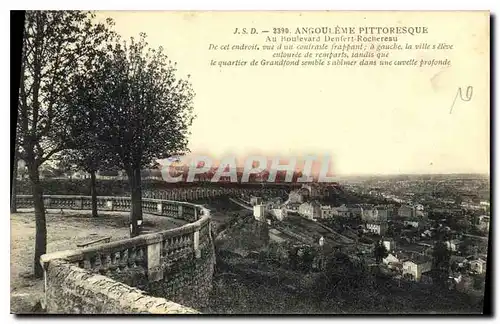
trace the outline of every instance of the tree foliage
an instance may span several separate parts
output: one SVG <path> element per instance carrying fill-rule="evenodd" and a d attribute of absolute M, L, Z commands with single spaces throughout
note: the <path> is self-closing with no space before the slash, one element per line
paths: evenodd
<path fill-rule="evenodd" d="M 71 117 L 64 99 L 69 91 L 68 79 L 73 75 L 83 73 L 92 64 L 97 48 L 109 37 L 105 24 L 93 24 L 94 15 L 88 12 L 72 11 L 28 11 L 26 15 L 26 20 L 24 32 L 18 119 L 18 140 L 22 151 L 20 158 L 36 167 L 48 160 L 55 154 L 66 148 L 67 140 L 71 137 L 68 121 Z"/>
<path fill-rule="evenodd" d="M 93 69 L 72 79 L 73 90 L 77 99 L 73 104 L 75 120 L 83 120 L 88 122 L 80 123 L 85 130 L 90 129 L 93 136 L 91 140 L 100 145 L 104 145 L 108 151 L 116 157 L 117 166 L 126 171 L 131 187 L 132 207 L 131 214 L 132 236 L 137 234 L 137 220 L 142 219 L 141 194 L 141 169 L 155 164 L 155 159 L 165 158 L 174 153 L 178 154 L 187 152 L 189 128 L 194 118 L 192 103 L 194 92 L 189 81 L 176 78 L 176 64 L 169 61 L 162 48 L 154 49 L 148 47 L 145 34 L 141 33 L 139 40 L 132 38 L 128 43 L 115 36 L 98 58 L 98 62 Z"/>
<path fill-rule="evenodd" d="M 433 262 L 433 267 L 432 271 L 433 281 L 434 281 L 440 284 L 444 284 L 448 278 L 448 274 L 450 266 L 451 252 L 443 241 L 437 241 L 432 252 Z"/>
<path fill-rule="evenodd" d="M 169 61 L 162 48 L 155 50 L 148 47 L 145 34 L 141 34 L 139 41 L 131 39 L 129 43 L 118 40 L 108 46 L 108 51 L 102 59 L 96 74 L 88 75 L 88 82 L 98 86 L 95 100 L 99 102 L 86 114 L 93 114 L 99 129 L 96 140 L 106 145 L 119 156 L 120 166 L 126 171 L 151 165 L 155 159 L 165 158 L 174 153 L 187 152 L 187 138 L 194 116 L 192 112 L 192 101 L 194 93 L 188 81 L 176 78 L 176 65 Z"/>
<path fill-rule="evenodd" d="M 389 254 L 386 248 L 380 240 L 377 240 L 374 244 L 374 256 L 377 264 L 380 264 L 384 258 L 386 258 L 388 255 Z"/>
<path fill-rule="evenodd" d="M 39 167 L 54 156 L 66 148 L 68 139 L 71 135 L 68 127 L 69 113 L 64 99 L 69 89 L 68 79 L 86 69 L 90 63 L 97 49 L 108 37 L 106 24 L 94 24 L 94 14 L 88 12 L 72 11 L 27 11 L 25 17 L 18 110 L 18 118 L 16 139 L 19 145 L 19 158 L 26 162 L 33 191 L 33 198 L 35 207 L 36 227 L 34 268 L 36 276 L 43 276 L 43 271 L 39 263 L 40 256 L 46 252 L 46 230 L 45 213 L 42 196 L 43 192 L 39 179 Z"/>
<path fill-rule="evenodd" d="M 339 293 L 343 293 L 352 291 L 370 286 L 372 278 L 365 264 L 362 260 L 353 260 L 347 255 L 341 252 L 337 252 L 326 261 L 326 266 L 320 277 L 316 281 L 314 290 L 319 298 L 331 298 Z"/>

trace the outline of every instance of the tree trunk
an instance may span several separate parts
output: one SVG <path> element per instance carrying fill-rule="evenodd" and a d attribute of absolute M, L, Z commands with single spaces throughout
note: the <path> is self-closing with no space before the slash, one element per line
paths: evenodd
<path fill-rule="evenodd" d="M 92 213 L 92 217 L 98 217 L 97 208 L 97 202 L 96 183 L 96 171 L 91 171 L 90 174 L 91 175 L 90 182 L 91 195 Z"/>
<path fill-rule="evenodd" d="M 36 228 L 35 244 L 34 267 L 34 271 L 35 277 L 39 278 L 43 277 L 43 271 L 42 267 L 40 263 L 40 256 L 46 253 L 47 236 L 46 223 L 45 210 L 43 198 L 43 189 L 40 183 L 39 178 L 39 173 L 38 168 L 31 164 L 28 165 L 33 198 L 35 212 Z"/>
<path fill-rule="evenodd" d="M 132 238 L 140 234 L 139 232 L 138 221 L 142 221 L 143 218 L 142 213 L 142 200 L 141 179 L 141 175 L 140 168 L 136 168 L 128 172 L 129 181 L 131 193 L 131 198 L 130 221 L 130 234 Z"/>
<path fill-rule="evenodd" d="M 16 213 L 17 211 L 16 198 L 17 195 L 16 190 L 17 181 L 18 169 L 18 146 L 16 142 L 14 154 L 13 169 L 11 187 L 11 199 L 10 212 L 12 213 Z"/>

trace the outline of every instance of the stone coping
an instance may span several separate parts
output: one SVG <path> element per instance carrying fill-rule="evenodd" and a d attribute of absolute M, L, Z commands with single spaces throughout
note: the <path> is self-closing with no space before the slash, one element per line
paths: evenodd
<path fill-rule="evenodd" d="M 186 206 L 196 207 L 205 210 L 209 210 L 202 205 L 192 203 L 184 201 L 170 200 L 165 199 L 147 198 L 142 198 L 142 201 L 160 203 L 168 203 Z M 92 196 L 76 195 L 43 195 L 43 198 L 67 199 L 92 199 Z M 131 200 L 131 197 L 123 196 L 97 196 L 97 200 Z M 32 195 L 16 195 L 16 198 L 32 198 Z"/>
<path fill-rule="evenodd" d="M 200 312 L 192 308 L 178 304 L 163 298 L 153 297 L 148 295 L 143 291 L 99 274 L 95 274 L 76 266 L 70 264 L 61 260 L 54 260 L 50 264 L 48 270 L 57 277 L 63 277 L 63 280 L 68 287 L 75 287 L 70 289 L 81 294 L 84 293 L 88 296 L 106 296 L 105 305 L 101 305 L 103 308 L 103 314 L 163 314 L 167 315 L 174 314 L 200 314 Z M 82 313 L 89 312 L 84 309 Z M 89 301 L 94 300 L 90 297 Z"/>
<path fill-rule="evenodd" d="M 199 220 L 173 229 L 161 231 L 154 233 L 142 235 L 132 238 L 120 240 L 80 249 L 68 250 L 54 252 L 42 255 L 40 259 L 40 262 L 44 270 L 50 261 L 58 259 L 63 259 L 69 262 L 75 262 L 83 260 L 85 256 L 91 256 L 99 254 L 116 252 L 118 250 L 122 250 L 136 246 L 145 246 L 161 242 L 167 238 L 173 237 L 189 233 L 193 233 L 201 229 L 204 225 L 209 224 L 210 216 L 204 215 Z"/>
<path fill-rule="evenodd" d="M 198 231 L 204 226 L 208 225 L 210 219 L 209 210 L 201 205 L 183 202 L 168 200 L 143 198 L 143 201 L 151 201 L 159 203 L 171 203 L 179 205 L 188 205 L 194 208 L 198 208 L 204 212 L 198 220 L 173 229 L 165 230 L 130 238 L 79 249 L 59 251 L 42 255 L 40 259 L 41 266 L 45 269 L 49 262 L 58 259 L 65 260 L 69 262 L 76 262 L 84 260 L 85 255 L 86 257 L 106 253 L 111 253 L 136 246 L 145 246 L 158 243 L 170 238 Z M 44 195 L 43 198 L 70 199 L 92 198 L 89 196 L 56 195 Z M 109 200 L 130 199 L 130 197 L 99 196 L 96 198 Z M 18 195 L 17 198 L 31 198 L 31 195 Z"/>
<path fill-rule="evenodd" d="M 79 249 L 59 251 L 42 255 L 40 261 L 45 273 L 45 291 L 47 295 L 47 273 L 55 271 L 64 274 L 64 281 L 71 281 L 71 284 L 83 288 L 79 291 L 86 291 L 90 294 L 105 294 L 113 304 L 120 305 L 121 313 L 173 314 L 199 314 L 199 312 L 193 309 L 162 298 L 151 297 L 144 292 L 138 289 L 119 282 L 103 275 L 93 273 L 74 264 L 101 254 L 110 254 L 134 247 L 147 247 L 162 242 L 167 239 L 193 233 L 196 241 L 196 234 L 205 226 L 210 226 L 210 211 L 201 205 L 185 202 L 157 199 L 150 199 L 144 198 L 143 201 L 162 203 L 169 203 L 177 205 L 190 206 L 201 210 L 198 220 L 173 229 L 163 230 L 153 233 Z M 68 199 L 81 199 L 92 198 L 88 196 L 55 196 L 47 195 L 43 198 Z M 101 197 L 97 199 L 113 200 L 130 199 L 130 197 Z M 31 198 L 31 195 L 18 195 L 19 198 Z M 99 285 L 92 284 L 99 281 Z"/>

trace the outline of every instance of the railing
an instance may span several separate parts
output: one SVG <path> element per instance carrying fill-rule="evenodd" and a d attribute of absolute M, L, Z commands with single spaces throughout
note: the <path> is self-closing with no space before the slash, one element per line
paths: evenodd
<path fill-rule="evenodd" d="M 70 255 L 64 254 L 67 260 L 83 268 L 104 274 L 110 271 L 128 269 L 132 269 L 140 271 L 150 268 L 145 258 L 148 246 L 155 244 L 161 244 L 160 253 L 164 259 L 169 258 L 175 261 L 179 254 L 185 255 L 187 253 L 199 254 L 200 242 L 204 243 L 209 237 L 210 211 L 200 205 L 182 202 L 144 198 L 142 202 L 143 213 L 182 219 L 190 223 L 176 228 L 133 238 L 104 244 L 79 250 Z M 52 195 L 43 197 L 45 209 L 68 209 L 79 210 L 91 208 L 91 197 L 85 196 L 59 196 Z M 104 211 L 130 211 L 131 203 L 130 197 L 108 197 L 98 196 L 97 201 L 97 209 Z M 24 208 L 33 206 L 32 196 L 24 195 L 18 195 L 16 200 L 18 208 Z"/>
<path fill-rule="evenodd" d="M 156 191 L 143 190 L 143 200 L 152 199 L 178 201 L 193 201 L 202 199 L 213 198 L 224 196 L 242 197 L 261 196 L 265 197 L 272 196 L 286 196 L 286 190 L 277 188 L 270 189 L 240 188 L 176 188 L 176 189 L 154 190 Z M 87 196 L 76 196 L 56 195 L 46 196 L 56 198 L 62 206 L 61 208 L 79 209 L 91 209 L 91 198 Z M 130 202 L 130 197 L 106 197 L 102 196 L 98 198 L 121 199 L 121 201 L 116 201 L 121 205 L 115 205 L 114 210 L 128 210 Z M 31 195 L 18 195 L 24 198 L 17 200 L 21 208 L 24 206 L 32 206 Z M 100 200 L 99 207 L 103 209 L 107 208 L 104 201 Z M 66 206 L 64 206 L 63 200 L 66 200 Z"/>
<path fill-rule="evenodd" d="M 226 188 L 175 188 L 177 189 L 166 190 L 144 191 L 144 197 L 149 198 L 167 200 L 180 200 L 189 201 L 201 199 L 221 197 L 222 196 L 239 196 L 243 195 L 249 197 L 253 195 L 262 196 L 269 196 L 286 195 L 286 189 L 270 189 Z"/>
<path fill-rule="evenodd" d="M 209 215 L 209 210 L 200 205 L 184 202 L 146 198 L 142 198 L 142 209 L 144 213 L 175 218 L 184 220 L 188 222 L 193 222 L 197 220 L 203 215 Z M 43 197 L 45 209 L 60 209 L 83 210 L 91 210 L 91 196 L 85 196 L 47 195 Z M 97 196 L 97 209 L 103 211 L 129 211 L 131 207 L 131 197 L 119 197 Z M 33 199 L 31 195 L 17 195 L 16 200 L 16 204 L 18 208 L 31 208 L 33 205 Z"/>
<path fill-rule="evenodd" d="M 143 278 L 140 280 L 156 281 L 162 279 L 163 272 L 173 267 L 175 263 L 181 260 L 191 258 L 200 258 L 201 252 L 207 248 L 207 244 L 210 244 L 210 216 L 202 216 L 198 221 L 176 228 L 145 235 L 141 235 L 133 238 L 111 242 L 92 247 L 75 250 L 57 252 L 46 255 L 42 258 L 42 264 L 53 259 L 63 259 L 70 263 L 93 273 L 98 273 L 126 283 L 137 278 Z M 140 282 L 134 282 L 135 286 L 141 286 Z"/>

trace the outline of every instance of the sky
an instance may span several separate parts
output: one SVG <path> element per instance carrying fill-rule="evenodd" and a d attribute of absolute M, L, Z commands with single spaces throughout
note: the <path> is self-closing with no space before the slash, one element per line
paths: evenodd
<path fill-rule="evenodd" d="M 405 13 L 297 13 L 245 13 L 241 12 L 205 13 L 141 12 L 124 11 L 120 12 L 98 12 L 97 19 L 114 18 L 116 31 L 126 38 L 145 32 L 150 47 L 163 46 L 170 58 L 177 63 L 179 78 L 189 75 L 195 93 L 194 110 L 197 116 L 192 126 L 189 147 L 193 154 L 204 154 L 219 159 L 229 155 L 243 156 L 258 155 L 288 157 L 310 154 L 331 156 L 333 172 L 339 175 L 363 174 L 434 173 L 489 173 L 489 17 L 483 13 Z M 299 68 L 253 67 L 214 67 L 209 64 L 211 59 L 224 60 L 268 58 L 269 54 L 246 51 L 210 51 L 209 44 L 243 44 L 264 43 L 262 35 L 245 37 L 232 34 L 236 27 L 267 29 L 277 26 L 384 26 L 388 25 L 427 26 L 430 34 L 404 39 L 413 44 L 445 42 L 454 45 L 454 51 L 432 51 L 396 52 L 390 55 L 395 59 L 414 57 L 418 59 L 449 58 L 453 64 L 449 67 L 406 68 L 396 67 L 303 67 Z M 473 98 L 467 102 L 457 99 L 451 114 L 449 110 L 460 86 L 465 89 L 469 85 L 473 87 Z"/>

